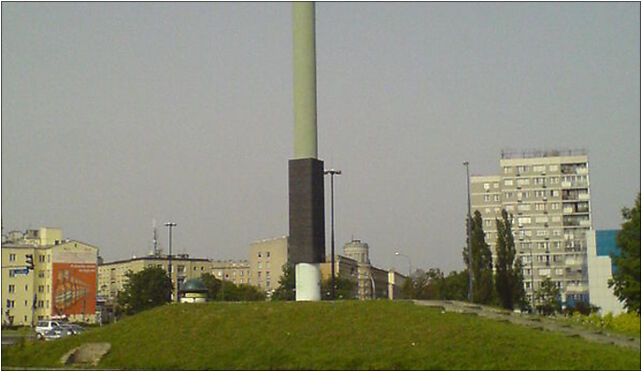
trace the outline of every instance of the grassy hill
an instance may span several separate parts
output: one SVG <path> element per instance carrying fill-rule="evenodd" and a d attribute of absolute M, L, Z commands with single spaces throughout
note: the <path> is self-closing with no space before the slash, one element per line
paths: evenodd
<path fill-rule="evenodd" d="M 115 324 L 92 330 L 80 336 L 67 338 L 52 342 L 29 343 L 2 348 L 2 367 L 57 367 L 59 358 L 74 346 L 91 341 L 105 341 L 112 343 L 112 348 L 97 368 L 118 369 L 262 370 L 277 369 L 327 369 L 356 370 L 360 369 L 411 370 L 441 369 L 564 370 L 640 369 L 640 351 L 608 345 L 597 344 L 548 332 L 535 330 L 465 314 L 449 313 L 400 301 L 346 301 L 338 302 L 296 303 L 292 302 L 222 303 L 167 305 L 122 320 Z"/>

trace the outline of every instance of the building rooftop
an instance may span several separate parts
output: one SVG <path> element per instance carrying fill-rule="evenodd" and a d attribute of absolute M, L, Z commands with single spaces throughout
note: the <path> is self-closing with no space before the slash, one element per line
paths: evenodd
<path fill-rule="evenodd" d="M 546 150 L 542 149 L 536 149 L 524 150 L 520 151 L 509 149 L 501 149 L 501 159 L 508 159 L 531 158 L 553 157 L 568 156 L 580 156 L 587 155 L 586 149 L 550 149 Z"/>

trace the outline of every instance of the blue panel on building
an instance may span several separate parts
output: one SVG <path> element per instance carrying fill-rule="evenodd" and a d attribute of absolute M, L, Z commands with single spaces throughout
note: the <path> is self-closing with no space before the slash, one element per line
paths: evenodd
<path fill-rule="evenodd" d="M 616 243 L 616 237 L 619 231 L 620 230 L 596 230 L 596 250 L 597 256 L 609 256 L 612 254 L 619 258 L 620 255 L 620 250 Z M 616 267 L 612 261 L 612 272 L 615 272 Z"/>

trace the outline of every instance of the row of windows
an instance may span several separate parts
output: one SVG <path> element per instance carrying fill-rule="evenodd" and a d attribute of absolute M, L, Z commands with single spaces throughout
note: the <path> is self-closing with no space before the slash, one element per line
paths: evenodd
<path fill-rule="evenodd" d="M 515 169 L 518 173 L 524 173 L 528 172 L 532 169 L 533 172 L 546 172 L 546 165 L 538 164 L 531 167 L 527 165 L 516 166 Z M 559 170 L 559 165 L 555 164 L 551 164 L 548 168 L 550 172 L 555 172 Z M 505 166 L 503 170 L 505 174 L 511 174 L 514 168 L 510 166 Z"/>
<path fill-rule="evenodd" d="M 39 255 L 38 258 L 38 262 L 44 263 L 46 259 L 46 262 L 50 262 L 50 255 Z M 10 255 L 9 253 L 9 261 L 11 262 L 15 262 L 16 260 L 16 254 L 11 253 Z"/>
<path fill-rule="evenodd" d="M 41 300 L 37 301 L 36 306 L 38 308 L 49 308 L 49 299 L 45 302 L 44 300 Z M 6 308 L 15 308 L 15 302 L 16 301 L 7 299 L 6 302 Z M 24 300 L 24 307 L 28 306 L 28 300 Z"/>
<path fill-rule="evenodd" d="M 266 251 L 265 253 L 265 257 L 268 258 L 270 258 L 270 251 Z M 263 252 L 259 251 L 257 253 L 258 258 L 262 258 L 262 253 Z"/>

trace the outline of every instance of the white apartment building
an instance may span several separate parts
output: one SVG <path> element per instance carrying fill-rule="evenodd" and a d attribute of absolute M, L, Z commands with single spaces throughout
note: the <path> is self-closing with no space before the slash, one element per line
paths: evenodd
<path fill-rule="evenodd" d="M 584 151 L 571 150 L 567 151 L 541 151 L 513 153 L 502 152 L 499 176 L 471 176 L 471 200 L 473 213 L 476 209 L 481 213 L 487 242 L 490 246 L 495 259 L 496 228 L 495 219 L 501 218 L 501 210 L 505 209 L 513 218 L 513 230 L 517 254 L 522 261 L 525 290 L 531 304 L 533 294 L 545 278 L 549 278 L 560 288 L 563 304 L 570 304 L 576 301 L 588 301 L 587 245 L 586 236 L 592 225 L 590 202 L 588 158 Z"/>

